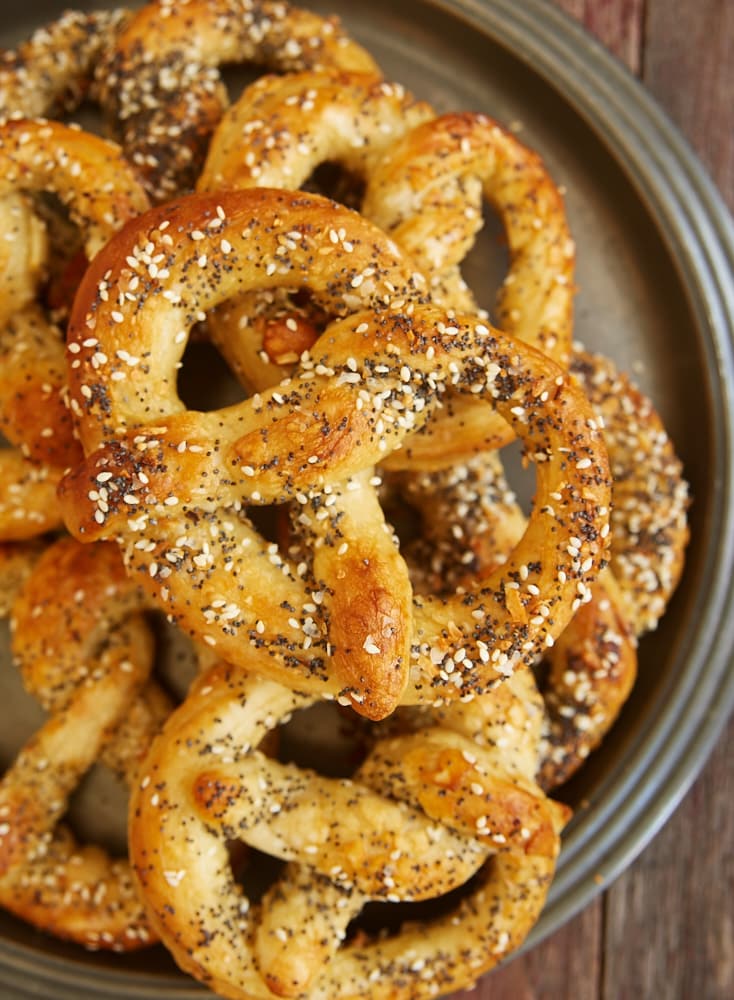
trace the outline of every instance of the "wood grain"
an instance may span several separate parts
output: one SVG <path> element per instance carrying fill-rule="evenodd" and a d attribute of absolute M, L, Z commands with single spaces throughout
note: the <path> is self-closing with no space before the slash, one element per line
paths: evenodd
<path fill-rule="evenodd" d="M 734 4 L 729 0 L 694 0 L 675 4 L 674 17 L 669 0 L 648 0 L 647 27 L 643 79 L 646 85 L 660 101 L 691 142 L 712 175 L 730 208 L 734 210 Z"/>
<path fill-rule="evenodd" d="M 638 861 L 606 894 L 603 977 L 599 997 L 662 997 L 679 1000 L 695 997 L 707 1000 L 729 1000 L 734 994 L 734 773 L 728 748 L 734 736 L 733 720 L 697 782 L 672 819 Z M 667 0 L 648 0 L 642 79 L 686 135 L 713 176 L 730 208 L 734 208 L 734 5 L 726 0 L 703 0 L 676 4 L 673 12 Z"/>
<path fill-rule="evenodd" d="M 556 4 L 581 23 L 635 74 L 639 74 L 642 61 L 645 0 L 557 0 Z"/>
<path fill-rule="evenodd" d="M 483 980 L 476 989 L 456 996 L 462 1000 L 681 1000 L 730 1000 L 734 995 L 734 774 L 729 747 L 734 739 L 733 719 L 702 773 L 675 814 L 633 866 L 600 898 L 540 946 Z M 689 0 L 674 4 L 663 0 L 550 0 L 574 17 L 641 78 L 686 135 L 718 185 L 729 207 L 734 209 L 734 4 L 729 0 Z"/>

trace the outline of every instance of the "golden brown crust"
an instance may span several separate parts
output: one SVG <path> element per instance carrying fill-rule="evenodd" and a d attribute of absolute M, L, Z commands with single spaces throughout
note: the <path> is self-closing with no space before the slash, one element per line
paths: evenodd
<path fill-rule="evenodd" d="M 4 449 L 0 454 L 0 539 L 22 540 L 60 527 L 61 521 L 54 493 L 64 468 L 79 462 L 81 453 L 65 403 L 66 367 L 61 330 L 47 320 L 35 298 L 45 267 L 46 240 L 37 238 L 43 227 L 33 214 L 25 195 L 49 191 L 60 198 L 81 230 L 87 256 L 92 256 L 123 221 L 148 207 L 147 197 L 115 145 L 61 123 L 17 118 L 0 124 L 0 216 L 8 212 L 13 221 L 10 259 L 4 262 L 0 284 L 0 428 L 18 450 Z M 18 260 L 26 261 L 24 270 L 18 266 Z"/>
<path fill-rule="evenodd" d="M 125 578 L 118 552 L 111 546 L 83 547 L 69 538 L 57 542 L 41 555 L 13 605 L 13 655 L 18 659 L 27 688 L 51 711 L 48 720 L 24 746 L 0 782 L 0 905 L 41 929 L 92 948 L 130 950 L 149 944 L 153 937 L 144 909 L 132 885 L 128 865 L 94 846 L 81 846 L 61 822 L 71 793 L 122 726 L 130 725 L 129 714 L 152 665 L 152 637 L 141 616 L 128 614 L 142 602 Z M 147 713 L 148 724 L 136 728 L 137 739 L 123 768 L 128 777 L 136 776 L 141 756 L 161 718 L 154 710 Z"/>
<path fill-rule="evenodd" d="M 88 13 L 70 10 L 53 22 L 39 29 L 16 49 L 0 52 L 0 119 L 19 114 L 29 117 L 52 115 L 63 110 L 76 107 L 88 92 L 94 67 L 103 48 L 110 43 L 121 18 L 120 11 L 99 11 Z"/>
<path fill-rule="evenodd" d="M 236 188 L 266 187 L 299 189 L 324 162 L 336 163 L 365 181 L 395 141 L 421 122 L 435 116 L 428 103 L 418 101 L 400 85 L 381 80 L 372 73 L 351 73 L 332 69 L 265 76 L 249 86 L 224 114 L 212 138 L 204 167 L 197 181 L 197 190 L 204 192 Z"/>
<path fill-rule="evenodd" d="M 64 481 L 61 496 L 70 529 L 79 537 L 123 537 L 130 565 L 178 622 L 228 657 L 241 657 L 244 641 L 270 652 L 273 675 L 302 689 L 351 696 L 325 669 L 327 631 L 299 572 L 268 547 L 236 512 L 245 504 L 298 500 L 317 523 L 339 511 L 320 499 L 326 487 L 362 473 L 404 441 L 439 402 L 445 383 L 471 396 L 490 398 L 538 457 L 538 501 L 524 539 L 500 573 L 479 581 L 471 596 L 415 603 L 409 700 L 468 694 L 496 682 L 518 662 L 529 662 L 562 628 L 605 555 L 600 533 L 609 515 L 606 458 L 585 400 L 554 362 L 468 316 L 455 318 L 387 296 L 381 313 L 361 313 L 330 327 L 289 382 L 228 409 L 197 415 L 185 410 L 175 391 L 175 367 L 187 339 L 180 315 L 195 316 L 224 300 L 231 291 L 277 284 L 277 267 L 303 275 L 320 296 L 325 285 L 331 300 L 355 293 L 363 301 L 378 301 L 389 266 L 378 231 L 352 213 L 317 197 L 263 190 L 191 197 L 142 217 L 109 243 L 87 272 L 70 324 L 69 347 L 78 366 L 72 370 L 71 400 L 89 458 Z M 147 244 L 166 246 L 166 269 L 131 301 L 119 304 L 134 272 L 130 264 Z M 318 247 L 333 248 L 329 233 L 343 223 L 355 244 L 375 254 L 367 288 L 362 268 L 354 279 L 353 252 L 331 259 L 325 281 Z M 350 643 L 371 651 L 377 672 L 394 669 L 371 630 Z M 509 585 L 525 568 L 530 577 L 519 603 L 508 605 Z M 375 697 L 369 681 L 353 700 L 358 707 Z M 383 528 L 375 522 L 363 536 L 368 547 Z M 207 527 L 223 517 L 229 521 L 226 536 Z M 147 379 L 127 362 L 146 357 Z M 389 567 L 375 567 L 374 586 L 383 573 L 391 587 Z M 342 585 L 332 576 L 326 579 L 330 593 Z M 384 609 L 379 608 L 374 629 L 381 629 Z M 306 652 L 303 636 L 315 633 Z M 175 306 L 163 293 L 174 290 Z M 347 289 L 339 283 L 345 266 Z"/>
<path fill-rule="evenodd" d="M 406 131 L 435 114 L 428 104 L 418 101 L 400 85 L 376 79 L 374 74 L 314 70 L 282 76 L 268 75 L 253 83 L 225 113 L 212 138 L 205 165 L 197 182 L 197 191 L 267 187 L 292 190 L 302 187 L 322 164 L 337 165 L 363 183 L 385 152 Z M 292 355 L 292 343 L 282 359 L 272 354 L 265 339 L 272 336 L 272 324 L 291 335 L 299 328 L 298 307 L 291 299 L 283 302 L 272 294 L 248 294 L 230 299 L 208 317 L 208 332 L 233 369 L 254 392 L 274 384 L 287 374 L 304 349 L 309 349 L 323 325 L 312 305 L 307 314 L 312 318 L 313 336 Z M 337 227 L 334 232 L 335 251 L 352 245 Z"/>
<path fill-rule="evenodd" d="M 428 752 L 411 736 L 380 742 L 351 780 L 328 779 L 266 759 L 256 749 L 264 734 L 309 700 L 235 667 L 219 664 L 197 682 L 187 701 L 175 712 L 156 741 L 131 804 L 130 841 L 134 868 L 163 938 L 179 964 L 226 997 L 250 1000 L 269 996 L 350 997 L 401 995 L 393 973 L 420 958 L 425 975 L 410 978 L 410 997 L 432 996 L 437 976 L 446 988 L 460 988 L 507 953 L 525 936 L 542 903 L 559 848 L 558 831 L 567 813 L 551 804 L 528 778 L 502 771 L 496 753 L 447 728 L 432 728 Z M 370 897 L 390 901 L 420 899 L 462 884 L 479 868 L 479 883 L 445 919 L 405 924 L 395 935 L 373 938 L 360 935 L 344 945 L 346 927 Z M 258 905 L 232 877 L 224 844 L 235 837 L 290 862 Z M 461 770 L 471 801 L 456 814 L 423 786 L 425 778 L 444 788 L 445 767 L 436 768 L 432 750 Z M 405 767 L 399 739 L 407 740 L 419 755 L 416 766 Z M 487 859 L 497 850 L 502 853 L 496 862 Z"/>
<path fill-rule="evenodd" d="M 62 470 L 34 463 L 26 459 L 18 449 L 2 448 L 0 452 L 0 539 L 4 542 L 25 541 L 62 527 L 62 516 L 56 500 L 56 492 L 62 476 Z"/>
<path fill-rule="evenodd" d="M 6 618 L 19 591 L 44 548 L 44 540 L 35 538 L 28 541 L 12 542 L 0 542 L 0 618 Z"/>
<path fill-rule="evenodd" d="M 159 201 L 192 188 L 200 169 L 208 142 L 226 104 L 226 93 L 218 71 L 219 65 L 248 62 L 286 71 L 334 66 L 345 70 L 380 75 L 372 57 L 344 33 L 336 18 L 326 19 L 278 0 L 186 0 L 177 4 L 166 0 L 153 0 L 129 18 L 108 57 L 98 69 L 97 80 L 101 103 L 110 110 L 110 118 L 129 159 L 144 173 L 151 196 Z"/>
<path fill-rule="evenodd" d="M 10 443 L 20 448 L 26 457 L 37 463 L 63 469 L 79 462 L 82 452 L 74 433 L 72 419 L 65 402 L 66 386 L 65 349 L 58 328 L 50 323 L 39 306 L 31 305 L 11 317 L 0 331 L 0 429 Z"/>
<path fill-rule="evenodd" d="M 503 223 L 510 258 L 508 272 L 497 298 L 494 323 L 505 331 L 538 348 L 566 367 L 571 351 L 575 250 L 567 223 L 562 196 L 540 157 L 495 121 L 482 114 L 452 113 L 420 124 L 392 146 L 369 176 L 362 211 L 388 232 L 428 278 L 433 301 L 464 311 L 475 309 L 473 297 L 462 281 L 459 268 L 482 224 L 482 197 L 494 207 Z M 486 407 L 470 406 L 466 401 L 449 399 L 446 411 L 420 431 L 411 442 L 409 462 L 404 452 L 391 455 L 385 467 L 437 469 L 512 440 L 509 426 Z"/>

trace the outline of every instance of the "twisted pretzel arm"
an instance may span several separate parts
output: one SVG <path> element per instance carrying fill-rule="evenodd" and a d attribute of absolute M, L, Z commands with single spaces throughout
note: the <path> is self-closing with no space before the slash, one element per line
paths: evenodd
<path fill-rule="evenodd" d="M 131 619 L 118 633 L 98 662 L 98 675 L 81 685 L 65 707 L 54 714 L 21 753 L 0 782 L 0 905 L 43 930 L 87 946 L 126 950 L 148 944 L 151 936 L 145 912 L 133 888 L 126 864 L 114 861 L 97 847 L 79 846 L 69 830 L 57 824 L 69 794 L 123 718 L 129 702 L 140 687 L 150 666 L 150 643 L 146 626 Z"/>
<path fill-rule="evenodd" d="M 77 106 L 88 90 L 95 63 L 118 27 L 122 16 L 120 11 L 98 11 L 90 13 L 67 11 L 57 20 L 37 31 L 15 50 L 7 50 L 0 53 L 0 118 L 19 113 L 30 117 L 49 115 L 70 106 Z"/>
<path fill-rule="evenodd" d="M 38 465 L 25 458 L 19 450 L 4 448 L 0 450 L 0 538 L 4 542 L 26 541 L 62 526 L 62 517 L 56 501 L 57 489 L 62 476 L 62 470 Z"/>
<path fill-rule="evenodd" d="M 329 66 L 380 76 L 372 57 L 344 33 L 336 19 L 327 19 L 285 3 L 265 0 L 193 0 L 173 6 L 165 0 L 153 0 L 127 19 L 108 58 L 98 69 L 97 82 L 101 103 L 110 110 L 110 120 L 117 123 L 121 142 L 129 159 L 144 173 L 151 196 L 159 202 L 194 186 L 210 137 L 226 105 L 226 92 L 217 68 L 226 63 L 254 62 L 284 71 Z"/>
<path fill-rule="evenodd" d="M 482 224 L 481 204 L 482 196 L 497 210 L 505 229 L 510 258 L 508 272 L 496 300 L 496 325 L 546 353 L 565 367 L 571 351 L 575 250 L 565 215 L 563 198 L 540 157 L 492 119 L 480 114 L 450 113 L 420 124 L 391 147 L 369 176 L 362 211 L 390 234 L 430 280 L 433 300 L 466 311 L 474 311 L 473 300 L 462 281 L 459 266 Z M 411 443 L 409 468 L 436 469 L 486 449 L 499 447 L 513 438 L 509 427 L 490 408 L 450 399 L 443 417 L 423 429 Z M 406 453 L 395 453 L 387 458 L 386 467 L 406 468 Z"/>

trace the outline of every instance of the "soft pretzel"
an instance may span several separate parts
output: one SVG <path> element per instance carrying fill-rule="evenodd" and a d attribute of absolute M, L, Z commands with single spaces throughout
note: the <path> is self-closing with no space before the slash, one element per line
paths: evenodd
<path fill-rule="evenodd" d="M 321 296 L 326 286 L 333 300 L 343 274 L 363 302 L 383 289 L 386 258 L 376 256 L 368 276 L 353 269 L 351 253 L 322 256 L 319 249 L 333 249 L 334 216 L 343 219 L 346 238 L 366 233 L 364 220 L 313 196 L 259 190 L 190 197 L 147 214 L 112 240 L 87 271 L 70 324 L 71 399 L 88 459 L 65 479 L 60 495 L 70 529 L 80 538 L 122 537 L 130 566 L 179 623 L 235 661 L 247 643 L 268 650 L 274 676 L 303 690 L 350 697 L 363 711 L 380 711 L 368 674 L 373 659 L 386 673 L 410 665 L 412 675 L 405 697 L 412 700 L 465 694 L 491 686 L 521 661 L 528 662 L 562 629 L 604 557 L 603 526 L 607 522 L 608 480 L 605 455 L 584 397 L 552 361 L 470 317 L 456 318 L 391 299 L 392 311 L 360 313 L 330 327 L 290 381 L 228 409 L 198 415 L 186 410 L 177 395 L 175 373 L 187 336 L 186 323 L 226 299 L 231 292 L 274 286 L 281 275 Z M 413 629 L 409 625 L 410 593 L 398 589 L 379 511 L 358 506 L 370 502 L 358 479 L 428 417 L 447 383 L 468 394 L 492 397 L 538 461 L 538 501 L 524 538 L 498 576 L 480 581 L 470 597 L 413 601 Z M 311 537 L 322 542 L 324 592 L 309 594 L 299 571 L 260 538 L 240 513 L 243 503 L 264 504 L 301 498 Z M 166 263 L 165 278 L 157 276 L 130 302 L 124 297 L 137 267 L 160 248 Z M 355 678 L 341 684 L 326 667 L 327 641 L 349 670 L 366 671 L 362 688 L 352 692 Z M 336 506 L 350 504 L 350 476 L 356 499 L 349 515 L 332 524 L 326 486 L 340 493 Z M 326 635 L 318 602 L 327 600 L 331 631 Z M 387 587 L 372 574 L 384 556 Z M 508 588 L 515 578 L 531 585 Z M 135 370 L 145 357 L 147 373 Z"/>
<path fill-rule="evenodd" d="M 28 689 L 38 697 L 51 714 L 40 730 L 29 740 L 0 782 L 0 905 L 43 930 L 94 948 L 133 950 L 151 942 L 153 934 L 130 877 L 129 865 L 92 845 L 80 845 L 61 821 L 68 798 L 96 758 L 105 758 L 131 781 L 167 705 L 148 687 L 144 704 L 140 704 L 152 661 L 151 633 L 136 611 L 142 599 L 127 578 L 115 546 L 83 547 L 67 537 L 44 551 L 19 593 L 12 611 L 13 650 Z M 126 749 L 109 749 L 119 733 Z"/>
<path fill-rule="evenodd" d="M 557 830 L 567 814 L 545 798 L 530 779 L 504 771 L 499 751 L 479 747 L 459 729 L 432 727 L 421 740 L 414 733 L 379 741 L 351 780 L 330 779 L 266 758 L 256 749 L 265 734 L 310 699 L 230 665 L 219 664 L 200 680 L 157 738 L 131 802 L 130 845 L 134 870 L 162 937 L 180 965 L 224 996 L 248 1000 L 273 996 L 417 998 L 466 984 L 518 945 L 538 915 L 558 850 Z M 391 901 L 419 899 L 459 884 L 479 868 L 478 885 L 446 916 L 430 922 L 410 922 L 392 936 L 372 939 L 360 935 L 344 943 L 346 928 L 369 898 Z M 259 904 L 254 904 L 232 877 L 225 843 L 237 838 L 290 863 Z M 508 742 L 522 730 L 523 706 L 516 696 L 506 712 L 497 712 L 497 728 Z M 498 702 L 508 706 L 509 686 Z"/>
<path fill-rule="evenodd" d="M 287 284 L 306 285 L 330 313 L 346 314 L 360 304 L 379 305 L 383 300 L 415 293 L 413 272 L 388 239 L 358 216 L 323 199 L 260 191 L 186 199 L 140 222 L 153 236 L 169 266 L 160 275 L 166 287 L 188 273 L 189 265 L 173 276 L 174 256 L 184 263 L 178 248 L 194 254 L 189 261 L 204 280 L 204 296 L 226 299 L 228 292 Z M 323 504 L 340 523 L 341 546 L 363 533 L 363 525 L 371 525 L 369 551 L 353 563 L 362 583 L 362 598 L 355 598 L 346 619 L 337 610 L 338 600 L 350 599 L 348 594 L 326 595 L 325 611 L 335 622 L 334 635 L 344 636 L 334 654 L 343 675 L 342 687 L 349 688 L 366 712 L 383 714 L 395 707 L 407 680 L 410 600 L 407 571 L 383 525 L 383 519 L 368 472 L 360 470 L 348 489 L 335 490 Z M 94 357 L 110 359 L 102 367 L 88 358 L 88 334 L 70 347 L 72 379 L 81 388 L 71 399 L 72 407 L 80 416 L 88 401 L 86 383 L 88 362 L 101 378 L 110 373 L 112 397 L 128 395 L 121 383 L 128 378 L 145 393 L 147 384 L 135 369 L 139 359 L 148 355 L 144 344 L 115 345 L 112 356 L 101 340 Z M 278 560 L 256 533 L 248 540 L 240 538 L 239 545 L 256 541 L 265 571 L 280 594 L 278 617 L 293 632 L 292 598 L 301 597 L 300 607 L 312 604 L 298 575 L 292 583 L 285 582 Z M 92 523 L 83 530 L 98 532 L 120 499 L 104 482 L 108 470 L 106 459 L 103 479 L 84 489 L 82 504 L 86 508 L 93 493 Z M 122 309 L 126 308 L 131 262 L 137 257 L 146 268 L 148 237 L 123 252 L 124 291 L 114 292 Z M 231 612 L 238 602 L 229 600 L 205 611 L 204 622 L 219 619 L 231 635 L 240 616 Z M 159 304 L 171 308 L 176 324 L 173 351 L 184 350 L 186 334 L 180 327 L 178 294 L 168 288 Z M 95 418 L 103 413 L 94 406 L 80 428 L 88 445 L 101 440 Z M 305 616 L 297 628 L 300 644 L 319 634 L 313 615 L 304 608 Z M 199 462 L 198 430 L 187 447 L 177 452 L 178 460 Z M 166 557 L 158 581 L 167 593 L 171 561 Z M 327 575 L 336 555 L 331 545 L 322 545 Z M 346 623 L 353 620 L 363 633 L 355 648 Z M 380 635 L 381 655 L 377 657 L 366 635 Z M 349 251 L 333 239 L 341 230 L 350 237 Z M 107 411 L 116 428 L 128 420 L 114 410 Z M 194 311 L 197 316 L 217 303 L 201 300 Z M 251 252 L 266 263 L 250 266 Z M 170 376 L 160 372 L 159 391 Z M 87 287 L 97 297 L 96 277 Z M 111 373 L 119 360 L 123 361 L 123 371 Z M 317 643 L 307 659 L 320 655 Z M 130 505 L 123 501 L 125 526 Z M 81 326 L 87 331 L 87 315 L 80 317 Z M 162 395 L 155 408 L 168 405 Z M 174 411 L 182 406 L 170 396 Z M 227 219 L 225 207 L 232 205 L 232 215 Z M 211 643 L 212 636 L 207 626 L 204 634 Z M 169 501 L 167 512 L 178 515 Z M 205 415 L 183 419 L 208 420 Z M 175 378 L 169 384 L 175 397 Z M 242 462 L 235 459 L 242 478 Z M 177 501 L 187 503 L 183 491 Z M 177 528 L 171 542 L 182 535 Z M 152 297 L 146 302 L 157 308 Z"/>
<path fill-rule="evenodd" d="M 65 361 L 62 334 L 34 300 L 44 271 L 35 251 L 33 214 L 25 196 L 45 191 L 58 195 L 82 233 L 87 256 L 92 257 L 124 220 L 147 208 L 147 197 L 115 145 L 75 128 L 43 120 L 15 119 L 0 125 L 0 216 L 6 210 L 16 219 L 11 246 L 14 255 L 0 275 L 0 429 L 19 451 L 4 448 L 0 453 L 0 536 L 5 540 L 25 539 L 61 526 L 55 491 L 63 469 L 79 461 L 80 452 L 65 404 Z M 20 243 L 24 241 L 30 263 L 21 281 L 14 261 L 22 256 Z"/>
<path fill-rule="evenodd" d="M 193 187 L 211 134 L 228 100 L 218 69 L 222 64 L 251 62 L 284 71 L 331 66 L 380 76 L 372 57 L 345 34 L 335 18 L 326 19 L 278 0 L 155 0 L 130 17 L 116 39 L 116 45 L 98 69 L 98 87 L 102 104 L 110 109 L 110 118 L 129 159 L 144 173 L 151 195 L 158 201 Z"/>
<path fill-rule="evenodd" d="M 471 247 L 482 222 L 482 196 L 496 209 L 504 226 L 510 258 L 508 272 L 494 305 L 497 324 L 567 366 L 571 349 L 575 250 L 566 219 L 563 199 L 540 157 L 492 119 L 480 114 L 452 113 L 420 124 L 391 147 L 369 176 L 361 211 L 392 236 L 430 280 L 433 300 L 462 309 L 471 308 L 472 296 L 466 291 L 458 265 Z M 389 457 L 388 467 L 439 468 L 477 452 L 504 444 L 513 437 L 506 424 L 486 407 L 468 406 L 463 400 L 450 400 L 446 413 L 410 442 L 410 447 Z"/>
<path fill-rule="evenodd" d="M 212 137 L 204 167 L 196 185 L 199 192 L 260 186 L 295 190 L 303 186 L 319 166 L 337 163 L 362 183 L 391 144 L 407 130 L 435 114 L 426 102 L 419 102 L 401 87 L 364 74 L 321 70 L 262 77 L 243 92 L 240 98 L 227 110 Z M 283 377 L 285 363 L 294 363 L 319 335 L 307 316 L 303 320 L 294 301 L 283 303 L 283 317 L 277 316 L 272 292 L 267 295 L 245 295 L 229 301 L 208 318 L 208 329 L 212 338 L 242 382 L 256 390 L 269 386 Z"/>
<path fill-rule="evenodd" d="M 610 568 L 602 572 L 592 588 L 590 601 L 581 606 L 545 658 L 543 689 L 548 728 L 539 780 L 545 788 L 555 787 L 576 771 L 610 728 L 627 699 L 637 676 L 637 637 L 655 627 L 680 577 L 688 535 L 686 520 L 688 493 L 674 449 L 652 404 L 607 358 L 576 350 L 570 369 L 582 384 L 603 428 L 613 475 Z M 405 476 L 401 485 L 404 496 L 422 515 L 425 531 L 411 558 L 423 589 L 432 592 L 444 581 L 460 586 L 507 558 L 523 531 L 525 519 L 507 483 L 499 461 L 481 455 L 456 469 Z"/>
<path fill-rule="evenodd" d="M 30 117 L 50 115 L 70 107 L 76 107 L 88 92 L 94 66 L 104 46 L 108 45 L 120 21 L 120 11 L 97 11 L 90 13 L 67 11 L 52 23 L 37 30 L 30 38 L 16 49 L 0 52 L 0 118 L 18 114 Z"/>

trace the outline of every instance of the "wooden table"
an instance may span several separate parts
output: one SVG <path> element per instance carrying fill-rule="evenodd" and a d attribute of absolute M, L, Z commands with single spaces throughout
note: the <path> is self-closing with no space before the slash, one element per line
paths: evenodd
<path fill-rule="evenodd" d="M 734 741 L 734 719 L 681 806 L 636 863 L 587 909 L 536 948 L 483 980 L 475 990 L 456 995 L 464 1000 L 718 1000 L 734 999 L 734 767 L 729 749 Z M 578 19 L 640 78 L 687 136 L 718 185 L 730 209 L 734 209 L 734 0 L 550 0 Z"/>

